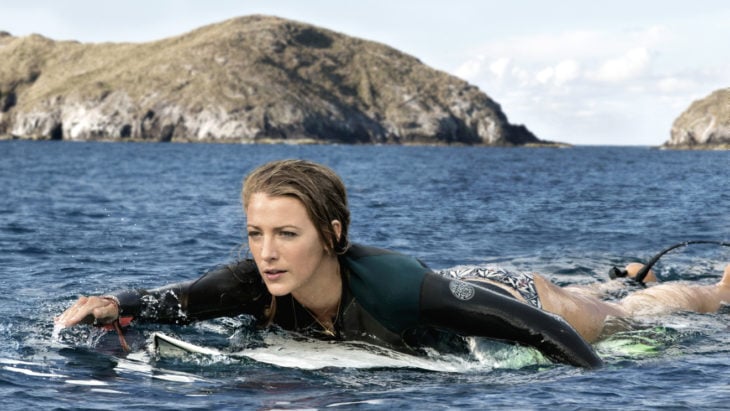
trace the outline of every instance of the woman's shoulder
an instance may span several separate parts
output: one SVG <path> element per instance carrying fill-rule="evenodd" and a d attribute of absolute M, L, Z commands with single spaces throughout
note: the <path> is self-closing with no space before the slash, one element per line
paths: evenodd
<path fill-rule="evenodd" d="M 354 296 L 364 308 L 390 330 L 400 331 L 414 324 L 417 320 L 420 301 L 420 295 L 421 285 L 425 276 L 433 271 L 414 257 L 384 249 L 357 245 L 353 245 L 343 257 L 344 267 L 347 277 L 348 286 Z"/>
<path fill-rule="evenodd" d="M 390 278 L 394 275 L 399 277 L 403 276 L 410 277 L 414 276 L 419 277 L 432 271 L 428 266 L 415 257 L 390 250 L 375 247 L 353 244 L 344 255 L 344 263 L 348 269 L 357 275 L 374 276 L 379 277 L 386 276 Z"/>

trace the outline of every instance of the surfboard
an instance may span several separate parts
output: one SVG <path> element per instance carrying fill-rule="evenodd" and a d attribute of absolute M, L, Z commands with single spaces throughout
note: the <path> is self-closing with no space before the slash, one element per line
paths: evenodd
<path fill-rule="evenodd" d="M 153 349 L 162 357 L 177 357 L 189 354 L 218 355 L 224 355 L 218 350 L 193 344 L 159 332 L 155 332 L 152 336 Z"/>
<path fill-rule="evenodd" d="M 461 372 L 484 368 L 484 364 L 473 363 L 457 360 L 452 356 L 441 358 L 418 357 L 362 342 L 328 342 L 304 339 L 297 340 L 274 335 L 265 339 L 265 347 L 251 348 L 233 352 L 226 352 L 213 348 L 196 345 L 160 332 L 154 332 L 152 336 L 151 349 L 159 356 L 165 358 L 182 358 L 193 355 L 222 356 L 229 358 L 242 358 L 265 364 L 282 367 L 306 369 L 310 370 L 328 368 L 414 368 L 434 371 Z"/>
<path fill-rule="evenodd" d="M 663 343 L 659 338 L 662 332 L 662 328 L 656 328 L 651 330 L 646 330 L 646 332 L 633 332 L 619 333 L 595 344 L 597 351 L 603 355 L 619 357 L 642 358 L 661 354 Z"/>

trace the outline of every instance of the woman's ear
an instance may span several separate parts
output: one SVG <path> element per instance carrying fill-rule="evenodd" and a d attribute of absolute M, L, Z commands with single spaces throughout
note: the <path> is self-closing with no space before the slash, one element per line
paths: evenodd
<path fill-rule="evenodd" d="M 335 235 L 336 239 L 332 244 L 329 244 L 329 248 L 330 252 L 335 250 L 340 239 L 342 234 L 342 225 L 340 221 L 338 220 L 332 220 L 330 224 Z"/>
<path fill-rule="evenodd" d="M 342 225 L 340 221 L 338 220 L 332 220 L 331 223 L 332 228 L 338 241 L 341 237 L 342 231 Z"/>

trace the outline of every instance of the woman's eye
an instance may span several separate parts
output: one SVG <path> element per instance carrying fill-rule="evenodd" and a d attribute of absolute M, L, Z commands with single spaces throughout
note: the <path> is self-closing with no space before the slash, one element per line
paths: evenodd
<path fill-rule="evenodd" d="M 297 235 L 297 233 L 290 231 L 283 231 L 279 233 L 281 236 L 290 238 L 298 236 Z"/>
<path fill-rule="evenodd" d="M 261 233 L 257 231 L 249 231 L 248 233 L 248 237 L 251 238 L 256 238 L 261 236 Z"/>

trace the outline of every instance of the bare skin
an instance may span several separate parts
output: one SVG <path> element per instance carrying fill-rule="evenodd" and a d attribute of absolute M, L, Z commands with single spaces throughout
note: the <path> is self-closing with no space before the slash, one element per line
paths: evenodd
<path fill-rule="evenodd" d="M 629 318 L 647 315 L 658 315 L 681 311 L 704 313 L 716 312 L 725 303 L 730 303 L 730 264 L 725 269 L 721 281 L 712 285 L 698 285 L 682 283 L 659 284 L 646 289 L 637 291 L 617 303 L 604 301 L 597 297 L 601 292 L 596 288 L 573 286 L 563 288 L 552 283 L 539 274 L 533 274 L 536 289 L 544 310 L 560 316 L 573 326 L 579 334 L 589 342 L 596 342 L 602 333 L 608 317 Z M 634 263 L 627 266 L 629 276 L 634 277 L 641 267 L 642 264 Z M 519 299 L 523 300 L 516 291 L 499 283 L 485 280 L 508 291 Z M 653 273 L 650 278 L 657 280 Z"/>
<path fill-rule="evenodd" d="M 595 342 L 603 331 L 604 324 L 608 316 L 619 317 L 625 317 L 629 314 L 624 310 L 618 304 L 604 301 L 584 293 L 575 293 L 570 290 L 559 287 L 538 274 L 534 274 L 534 278 L 536 289 L 544 310 L 559 315 L 575 328 L 587 342 Z"/>
<path fill-rule="evenodd" d="M 632 294 L 620 301 L 622 306 L 631 316 L 664 314 L 677 311 L 691 311 L 701 313 L 715 312 L 725 303 L 730 303 L 730 264 L 725 269 L 721 281 L 713 285 L 697 285 L 681 283 L 674 283 L 660 284 Z"/>
<path fill-rule="evenodd" d="M 342 291 L 342 284 L 338 259 L 324 243 L 321 239 L 303 204 L 295 198 L 256 193 L 252 197 L 246 210 L 249 247 L 258 268 L 269 292 L 275 296 L 291 295 L 312 313 L 325 329 L 334 331 L 333 319 L 336 315 Z M 341 222 L 334 220 L 330 223 L 338 237 L 341 230 Z"/>
<path fill-rule="evenodd" d="M 112 300 L 107 298 L 95 296 L 82 296 L 70 307 L 59 316 L 54 319 L 55 323 L 65 327 L 70 327 L 79 324 L 90 324 L 96 322 L 103 324 L 111 323 L 119 317 L 119 311 L 116 303 Z"/>
<path fill-rule="evenodd" d="M 576 294 L 580 294 L 600 299 L 604 299 L 608 297 L 613 293 L 623 291 L 626 287 L 624 283 L 620 281 L 609 281 L 605 282 L 598 282 L 590 284 L 580 285 L 569 285 L 562 288 Z M 630 263 L 625 268 L 629 278 L 635 278 L 635 277 L 643 266 L 641 263 Z M 649 270 L 643 281 L 646 284 L 657 282 L 657 278 L 653 270 Z"/>

